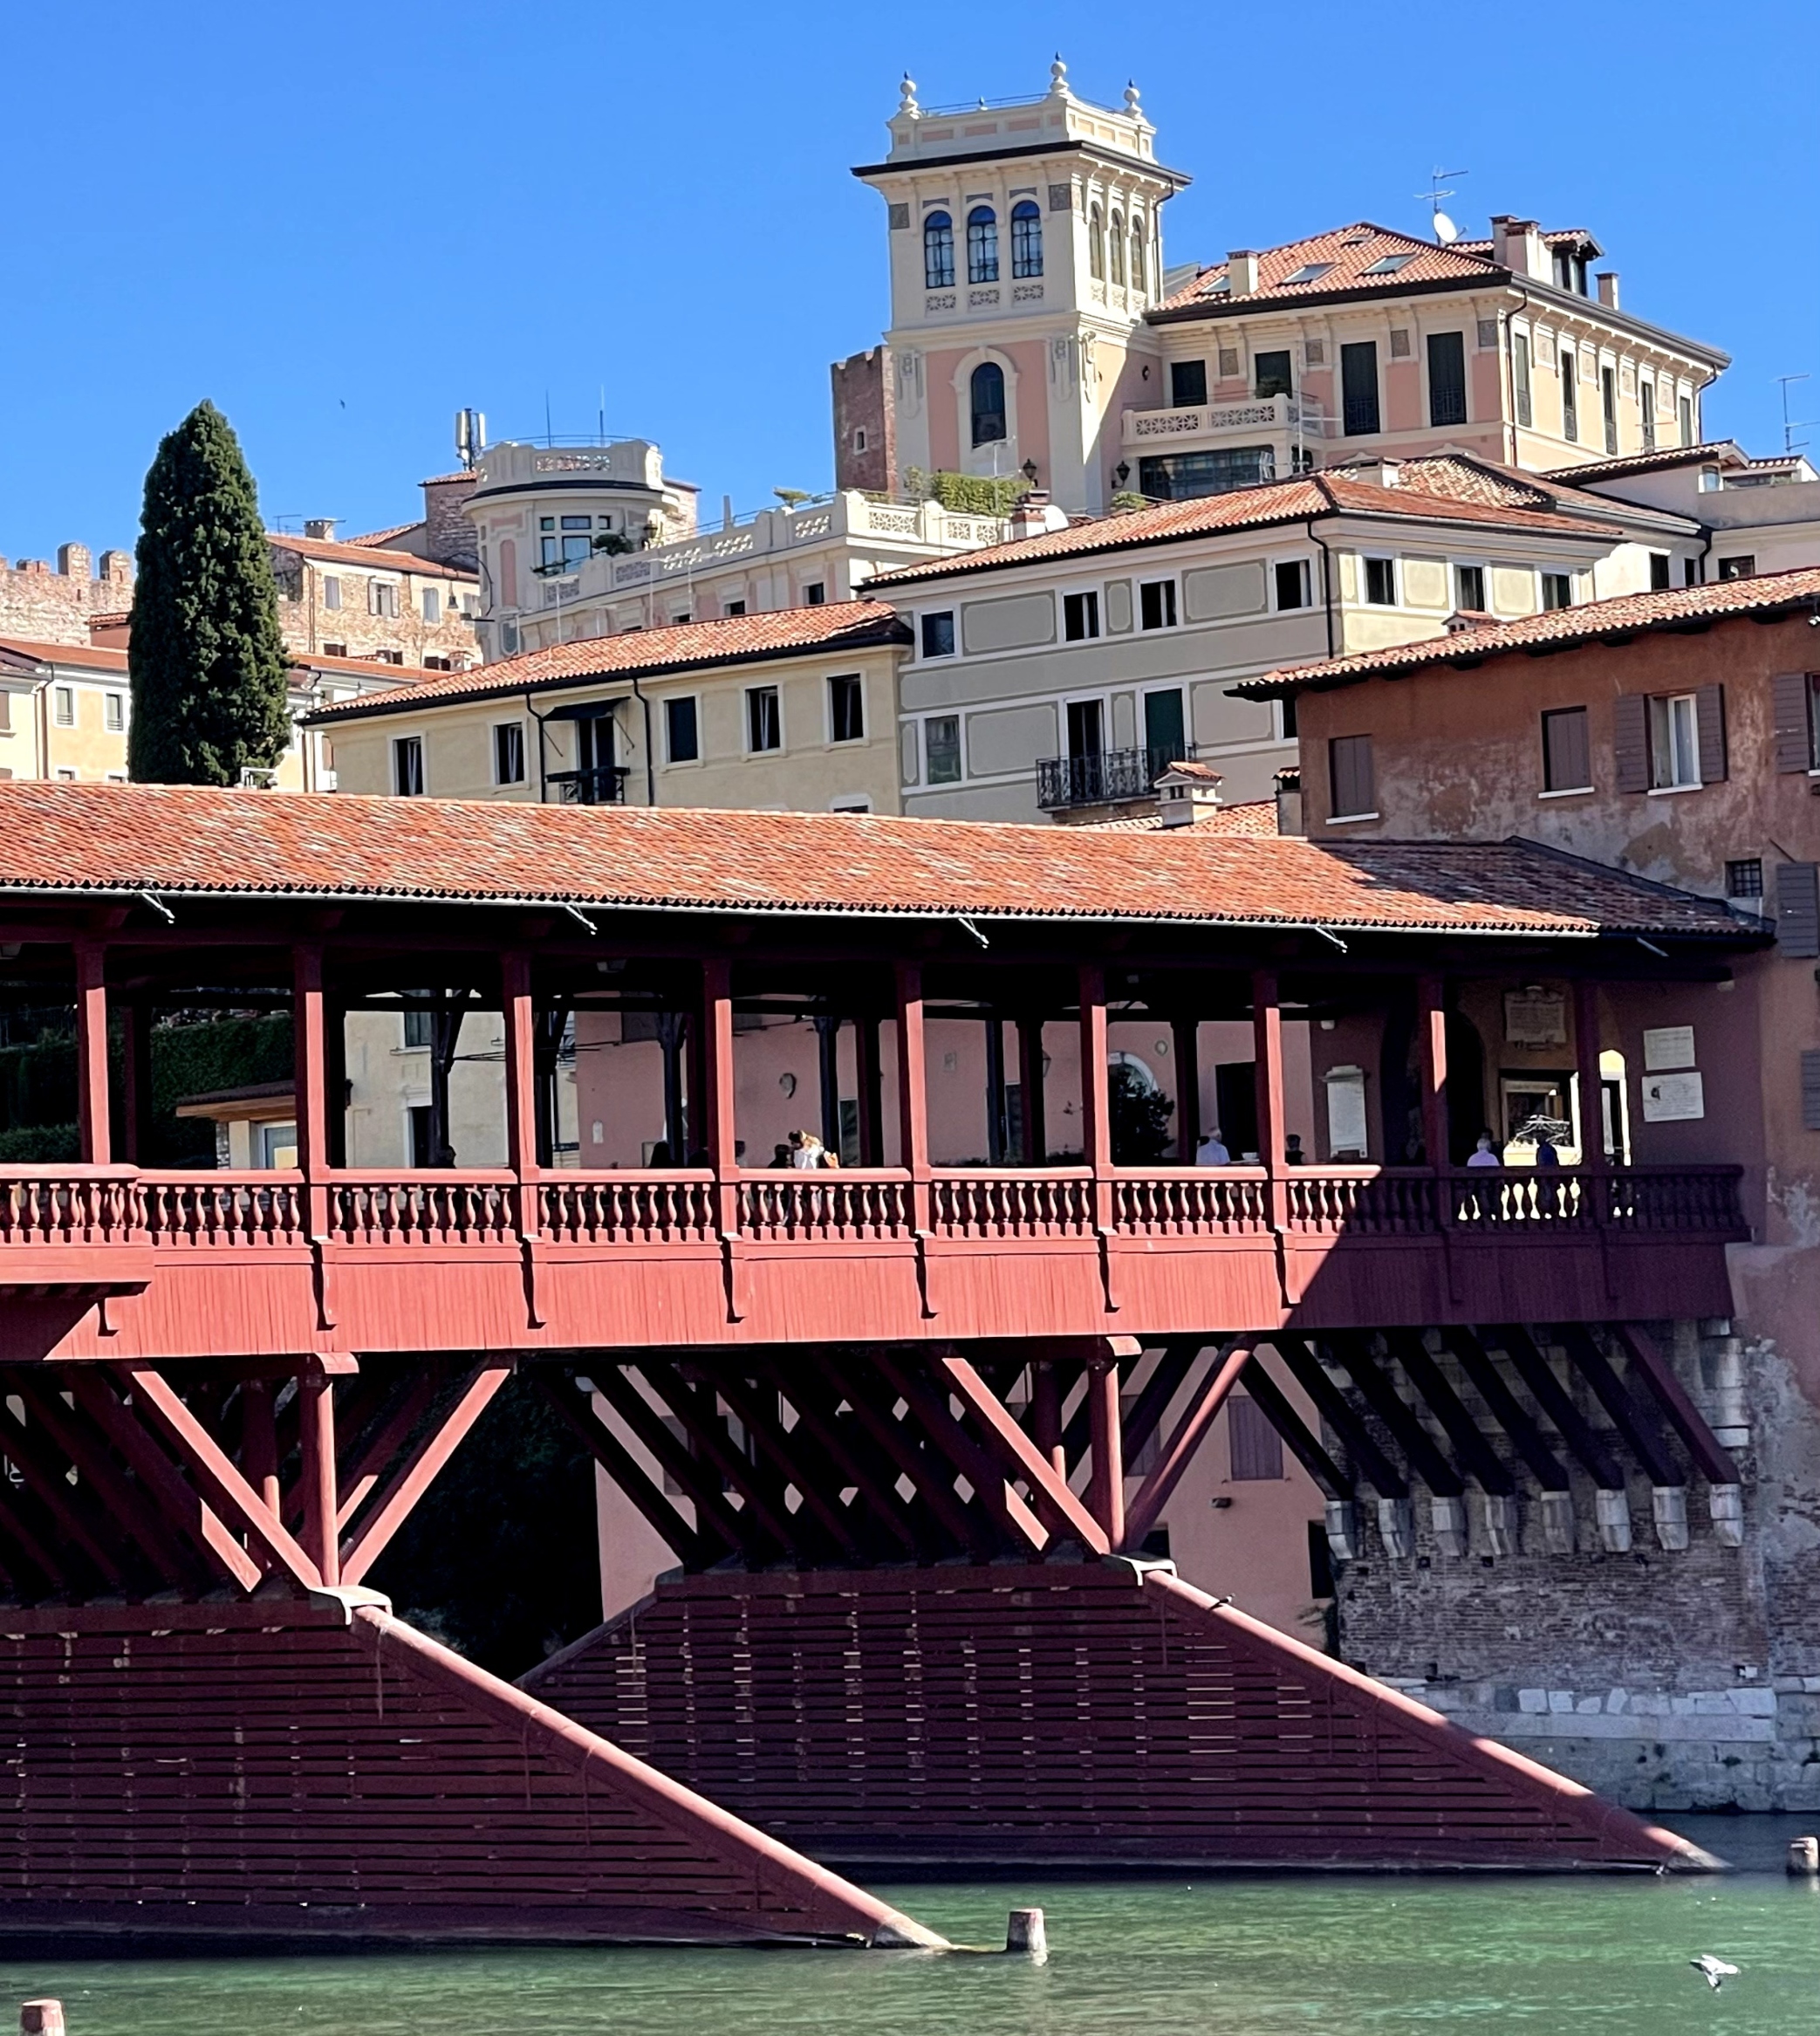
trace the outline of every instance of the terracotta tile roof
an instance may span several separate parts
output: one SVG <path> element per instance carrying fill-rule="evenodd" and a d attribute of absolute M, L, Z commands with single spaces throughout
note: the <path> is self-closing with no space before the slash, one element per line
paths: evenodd
<path fill-rule="evenodd" d="M 1415 668 L 1448 665 L 1465 669 L 1505 652 L 1560 648 L 1604 640 L 1620 643 L 1640 633 L 1730 617 L 1810 608 L 1820 614 L 1820 566 L 1681 588 L 1624 595 L 1444 636 L 1298 667 L 1283 668 L 1228 689 L 1246 697 L 1264 698 L 1310 688 L 1324 689 L 1384 674 L 1405 675 Z"/>
<path fill-rule="evenodd" d="M 395 687 L 414 685 L 459 675 L 445 674 L 418 667 L 396 665 L 386 660 L 357 658 L 292 650 L 286 652 L 290 668 L 331 673 L 385 681 Z"/>
<path fill-rule="evenodd" d="M 1349 513 L 1446 524 L 1495 524 L 1499 527 L 1614 538 L 1623 534 L 1611 522 L 1572 519 L 1548 511 L 1488 504 L 1459 497 L 1446 497 L 1325 471 L 1071 524 L 1069 528 L 943 559 L 927 560 L 877 576 L 866 583 L 869 589 L 883 589 L 1062 558 L 1118 551 L 1228 530 L 1259 527 Z"/>
<path fill-rule="evenodd" d="M 416 518 L 399 524 L 353 536 L 340 541 L 350 547 L 368 550 L 391 548 L 396 539 L 411 531 L 425 528 L 424 518 Z"/>
<path fill-rule="evenodd" d="M 1446 452 L 1403 461 L 1399 464 L 1399 484 L 1434 496 L 1474 501 L 1490 505 L 1550 510 L 1562 514 L 1584 514 L 1604 518 L 1639 514 L 1640 506 L 1618 503 L 1571 484 L 1577 470 L 1565 469 L 1542 475 L 1466 453 Z M 1640 512 L 1652 520 L 1676 523 L 1690 533 L 1699 527 L 1693 520 L 1667 511 L 1641 509 Z"/>
<path fill-rule="evenodd" d="M 428 675 L 421 684 L 371 701 L 342 703 L 323 710 L 311 720 L 348 719 L 362 713 L 404 711 L 450 700 L 501 696 L 633 673 L 645 675 L 744 663 L 769 657 L 832 653 L 911 641 L 911 632 L 886 602 L 859 600 L 728 617 L 563 643 L 461 672 Z"/>
<path fill-rule="evenodd" d="M 0 785 L 0 893 L 316 897 L 831 915 L 1002 918 L 1576 937 L 1639 933 L 1751 942 L 1754 931 L 1721 905 L 1527 842 L 1317 845 L 1301 838 L 1250 839 L 1188 828 L 1123 835 L 1105 830 L 845 815 L 462 802 L 168 786 L 17 781 Z"/>
<path fill-rule="evenodd" d="M 1667 448 L 1546 470 L 1541 478 L 1576 485 L 1692 464 L 1748 465 L 1751 463 L 1734 441 L 1721 441 L 1690 447 Z"/>
<path fill-rule="evenodd" d="M 1415 284 L 1458 280 L 1463 284 L 1490 282 L 1504 272 L 1490 261 L 1488 243 L 1482 252 L 1457 244 L 1449 248 L 1362 221 L 1258 252 L 1259 289 L 1242 298 L 1231 298 L 1226 291 L 1229 264 L 1222 262 L 1205 270 L 1159 307 L 1163 314 L 1237 302 L 1319 299 L 1341 291 L 1397 292 Z M 1401 256 L 1409 257 L 1396 271 L 1381 276 L 1366 276 L 1365 271 L 1380 261 Z M 1316 264 L 1329 264 L 1322 274 L 1307 282 L 1291 284 L 1285 279 Z"/>
<path fill-rule="evenodd" d="M 1277 838 L 1276 800 L 1270 799 L 1232 804 L 1198 815 L 1192 828 L 1194 833 L 1253 838 Z M 1164 832 L 1160 812 L 1153 810 L 1102 822 L 1088 823 L 1093 831 L 1123 833 Z"/>
<path fill-rule="evenodd" d="M 85 644 L 63 644 L 45 643 L 28 639 L 0 638 L 0 655 L 20 662 L 52 663 L 77 667 L 108 674 L 126 675 L 128 655 L 123 649 Z"/>
<path fill-rule="evenodd" d="M 1591 251 L 1604 252 L 1589 230 L 1582 228 L 1543 230 L 1540 237 L 1544 244 L 1551 249 L 1563 246 L 1586 246 Z M 1452 243 L 1455 250 L 1474 253 L 1489 258 L 1495 244 L 1489 238 L 1481 240 L 1460 240 Z"/>
<path fill-rule="evenodd" d="M 476 471 L 470 470 L 461 470 L 428 477 L 419 484 L 423 487 L 446 485 L 462 482 L 475 485 L 478 484 L 480 477 Z"/>
<path fill-rule="evenodd" d="M 436 578 L 478 582 L 476 572 L 443 565 L 406 552 L 365 546 L 356 542 L 335 542 L 294 536 L 289 533 L 268 532 L 268 540 L 274 547 L 288 550 L 304 557 L 367 569 L 411 572 Z"/>

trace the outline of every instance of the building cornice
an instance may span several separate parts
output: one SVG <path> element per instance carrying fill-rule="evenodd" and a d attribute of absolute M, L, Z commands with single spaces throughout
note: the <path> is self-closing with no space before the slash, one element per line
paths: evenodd
<path fill-rule="evenodd" d="M 946 170 L 973 165 L 983 168 L 995 162 L 1076 154 L 1180 190 L 1193 182 L 1190 175 L 1081 138 L 1073 138 L 1057 141 L 882 162 L 853 167 L 850 173 L 862 181 L 926 170 Z"/>

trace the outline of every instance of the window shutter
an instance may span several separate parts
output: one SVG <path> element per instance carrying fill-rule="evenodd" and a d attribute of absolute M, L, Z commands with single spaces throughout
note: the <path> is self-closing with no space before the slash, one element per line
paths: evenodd
<path fill-rule="evenodd" d="M 1723 685 L 1713 682 L 1697 689 L 1696 705 L 1700 782 L 1704 784 L 1722 781 L 1728 777 Z"/>
<path fill-rule="evenodd" d="M 1645 695 L 1623 695 L 1614 703 L 1614 773 L 1617 787 L 1620 792 L 1639 792 L 1649 790 L 1648 702 Z"/>
<path fill-rule="evenodd" d="M 1810 682 L 1807 673 L 1778 673 L 1772 678 L 1775 758 L 1775 769 L 1781 773 L 1803 772 L 1810 768 L 1809 694 Z"/>
<path fill-rule="evenodd" d="M 1776 905 L 1778 943 L 1784 954 L 1794 958 L 1820 957 L 1820 864 L 1784 862 L 1777 864 Z"/>
<path fill-rule="evenodd" d="M 1802 1123 L 1804 1128 L 1820 1131 L 1820 1051 L 1803 1051 L 1800 1056 Z"/>
<path fill-rule="evenodd" d="M 1356 736 L 1332 738 L 1330 745 L 1332 812 L 1337 817 L 1358 816 L 1372 811 L 1372 780 L 1371 737 Z"/>

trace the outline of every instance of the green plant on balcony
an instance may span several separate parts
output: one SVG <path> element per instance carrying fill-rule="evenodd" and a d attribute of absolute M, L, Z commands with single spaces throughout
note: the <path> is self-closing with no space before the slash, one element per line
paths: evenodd
<path fill-rule="evenodd" d="M 1146 1165 L 1167 1157 L 1172 1143 L 1173 1101 L 1139 1069 L 1127 1061 L 1113 1061 L 1108 1069 L 1109 1131 L 1112 1156 L 1115 1165 Z"/>
<path fill-rule="evenodd" d="M 1022 474 L 1003 477 L 978 476 L 943 470 L 929 471 L 912 467 L 906 473 L 906 490 L 912 499 L 932 499 L 954 513 L 1002 517 L 1009 514 L 1018 500 L 1029 490 L 1030 483 Z"/>

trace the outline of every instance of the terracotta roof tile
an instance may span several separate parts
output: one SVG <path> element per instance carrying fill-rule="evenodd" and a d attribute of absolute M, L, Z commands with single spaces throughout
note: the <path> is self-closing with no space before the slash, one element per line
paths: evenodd
<path fill-rule="evenodd" d="M 1228 837 L 1276 838 L 1278 834 L 1276 804 L 1275 799 L 1235 803 L 1197 814 L 1193 831 Z M 1120 833 L 1164 832 L 1160 812 L 1153 809 L 1111 820 L 1090 824 L 1094 831 Z"/>
<path fill-rule="evenodd" d="M 843 815 L 478 803 L 163 786 L 18 781 L 0 785 L 0 893 L 335 897 L 874 916 L 1010 918 L 1578 937 L 1640 932 L 1749 942 L 1753 931 L 1721 905 L 1525 842 L 1317 845 L 1301 838 L 1250 839 L 1190 827 L 1150 833 Z"/>
<path fill-rule="evenodd" d="M 304 557 L 374 570 L 402 572 L 456 580 L 478 581 L 476 572 L 442 565 L 411 553 L 362 545 L 355 542 L 334 542 L 295 536 L 285 532 L 268 532 L 268 541 L 275 547 L 288 550 Z"/>
<path fill-rule="evenodd" d="M 1559 648 L 1713 619 L 1810 607 L 1820 614 L 1820 566 L 1682 588 L 1625 595 L 1442 636 L 1298 667 L 1283 668 L 1228 689 L 1246 697 L 1264 698 L 1310 687 L 1320 689 L 1390 673 L 1403 674 L 1427 666 L 1471 667 L 1497 655 L 1539 648 Z"/>
<path fill-rule="evenodd" d="M 445 674 L 413 666 L 400 666 L 381 659 L 363 659 L 294 650 L 286 652 L 290 668 L 384 680 L 395 688 L 419 684 L 460 675 Z"/>
<path fill-rule="evenodd" d="M 1226 289 L 1229 264 L 1221 262 L 1207 269 L 1159 307 L 1164 313 L 1230 302 L 1319 298 L 1338 291 L 1381 290 L 1391 294 L 1413 284 L 1449 280 L 1488 281 L 1502 272 L 1490 261 L 1488 248 L 1446 247 L 1369 223 L 1360 221 L 1258 252 L 1259 289 L 1242 298 L 1230 298 Z M 1409 257 L 1397 270 L 1379 277 L 1364 273 L 1377 263 L 1400 256 Z M 1324 273 L 1305 283 L 1291 284 L 1285 279 L 1316 264 L 1328 264 Z"/>
<path fill-rule="evenodd" d="M 929 560 L 876 576 L 866 586 L 879 590 L 1062 558 L 1117 551 L 1229 530 L 1271 525 L 1347 512 L 1445 524 L 1491 524 L 1506 528 L 1613 538 L 1623 534 L 1610 522 L 1569 518 L 1548 511 L 1493 505 L 1463 497 L 1426 494 L 1412 487 L 1387 487 L 1336 471 L 1326 471 L 1071 524 L 1069 528 L 943 559 Z"/>
<path fill-rule="evenodd" d="M 516 695 L 598 677 L 694 669 L 777 656 L 826 653 L 911 641 L 910 633 L 887 603 L 858 600 L 729 617 L 566 642 L 461 672 L 428 675 L 421 684 L 376 700 L 342 703 L 323 710 L 311 720 L 347 719 L 360 713 L 402 711 L 448 700 Z"/>
<path fill-rule="evenodd" d="M 1545 470 L 1542 479 L 1580 486 L 1590 481 L 1611 479 L 1691 464 L 1721 463 L 1735 467 L 1751 464 L 1734 441 L 1722 441 L 1690 447 L 1659 448 L 1655 450 Z"/>
<path fill-rule="evenodd" d="M 340 542 L 350 547 L 368 550 L 391 548 L 396 539 L 413 531 L 424 528 L 423 518 L 416 518 L 399 524 L 352 536 Z"/>
<path fill-rule="evenodd" d="M 0 639 L 0 653 L 20 660 L 84 668 L 105 673 L 124 675 L 127 668 L 127 653 L 123 649 L 85 644 L 57 644 L 10 637 Z"/>
<path fill-rule="evenodd" d="M 1399 484 L 1431 495 L 1512 507 L 1526 507 L 1604 518 L 1637 514 L 1641 505 L 1623 504 L 1573 484 L 1577 470 L 1565 469 L 1542 475 L 1466 453 L 1444 452 L 1400 462 Z M 1690 518 L 1676 517 L 1673 511 L 1644 508 L 1641 512 L 1649 518 L 1677 521 L 1689 532 L 1698 528 Z"/>
<path fill-rule="evenodd" d="M 476 471 L 470 470 L 459 470 L 454 471 L 428 477 L 419 484 L 424 487 L 452 484 L 455 483 L 464 483 L 478 486 L 480 476 Z"/>

